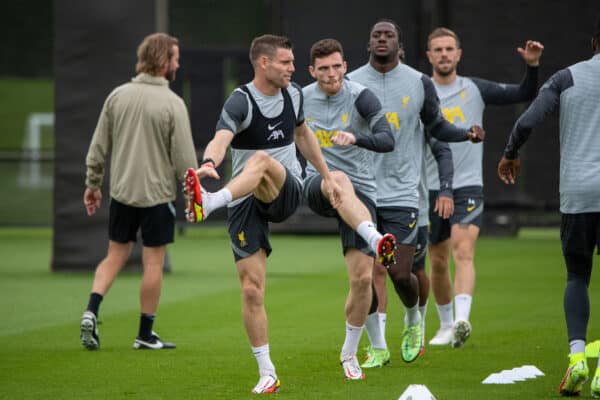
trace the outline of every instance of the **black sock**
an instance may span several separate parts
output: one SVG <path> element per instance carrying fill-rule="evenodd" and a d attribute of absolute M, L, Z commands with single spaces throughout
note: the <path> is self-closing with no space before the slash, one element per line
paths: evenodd
<path fill-rule="evenodd" d="M 140 319 L 140 323 L 138 336 L 144 340 L 148 340 L 151 338 L 152 334 L 153 323 L 155 318 L 155 314 L 146 314 L 142 313 Z"/>
<path fill-rule="evenodd" d="M 97 316 L 98 316 L 99 306 L 103 299 L 103 296 L 98 293 L 92 292 L 90 295 L 89 302 L 87 308 L 87 310 L 92 312 L 93 313 Z"/>

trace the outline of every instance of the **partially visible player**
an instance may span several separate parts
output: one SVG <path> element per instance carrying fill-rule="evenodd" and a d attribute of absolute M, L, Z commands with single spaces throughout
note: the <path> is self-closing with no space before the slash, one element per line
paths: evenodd
<path fill-rule="evenodd" d="M 568 367 L 559 387 L 560 394 L 564 396 L 579 396 L 584 383 L 588 380 L 589 372 L 585 352 L 586 336 L 590 312 L 589 288 L 593 263 L 594 248 L 600 255 L 600 58 L 600 17 L 598 17 L 592 39 L 593 58 L 577 63 L 555 73 L 542 87 L 537 97 L 514 125 L 498 167 L 498 176 L 505 184 L 514 184 L 520 171 L 519 148 L 526 142 L 533 128 L 541 123 L 545 117 L 558 108 L 560 116 L 560 180 L 559 184 L 561 221 L 560 235 L 567 272 L 567 280 L 564 295 L 564 307 L 570 351 Z M 596 398 L 600 397 L 600 367 L 596 369 L 591 385 L 591 395 Z"/>

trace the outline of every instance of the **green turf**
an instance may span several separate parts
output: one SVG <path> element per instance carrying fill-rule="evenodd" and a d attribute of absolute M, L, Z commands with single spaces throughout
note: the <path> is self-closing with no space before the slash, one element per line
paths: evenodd
<path fill-rule="evenodd" d="M 224 229 L 202 228 L 188 230 L 170 249 L 174 272 L 166 276 L 156 328 L 166 338 L 178 343 L 175 351 L 141 352 L 130 349 L 137 330 L 139 275 L 121 275 L 102 305 L 100 316 L 101 351 L 85 352 L 78 341 L 79 317 L 86 304 L 92 273 L 50 273 L 51 231 L 42 229 L 0 229 L 0 339 L 0 399 L 239 399 L 250 398 L 249 392 L 258 376 L 241 321 L 239 285 Z M 397 399 L 410 383 L 425 384 L 440 399 L 539 399 L 558 398 L 557 387 L 566 366 L 567 343 L 561 302 L 565 275 L 557 231 L 527 232 L 516 238 L 480 238 L 476 256 L 477 286 L 472 315 L 473 335 L 464 348 L 458 350 L 428 347 L 424 357 L 409 365 L 400 361 L 401 310 L 396 300 L 389 302 L 387 339 L 392 351 L 392 364 L 380 370 L 368 371 L 366 382 L 345 382 L 337 361 L 344 334 L 344 301 L 348 284 L 339 248 L 339 239 L 333 236 L 275 236 L 268 271 L 266 305 L 269 316 L 270 346 L 282 382 L 281 399 Z M 527 364 L 537 365 L 547 376 L 511 385 L 484 385 L 480 382 L 491 373 Z M 590 339 L 598 339 L 600 323 L 592 317 L 600 307 L 592 280 Z M 429 305 L 427 338 L 431 337 L 437 327 L 435 308 Z M 589 398 L 589 385 L 583 394 Z M 593 372 L 596 361 L 589 363 Z"/>

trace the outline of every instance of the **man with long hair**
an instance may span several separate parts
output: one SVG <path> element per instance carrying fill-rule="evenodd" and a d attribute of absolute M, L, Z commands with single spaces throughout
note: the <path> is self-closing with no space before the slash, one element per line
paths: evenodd
<path fill-rule="evenodd" d="M 169 82 L 173 81 L 179 65 L 178 39 L 163 33 L 156 33 L 146 37 L 138 48 L 137 76 L 130 82 L 115 88 L 106 99 L 86 157 L 86 187 L 83 199 L 88 215 L 92 216 L 101 205 L 102 197 L 101 188 L 108 154 L 111 153 L 109 232 L 108 254 L 97 266 L 88 305 L 81 319 L 81 342 L 89 351 L 100 347 L 97 324 L 97 319 L 100 303 L 129 257 L 140 228 L 143 245 L 143 274 L 140 292 L 141 314 L 138 334 L 134 341 L 134 349 L 174 349 L 174 344 L 165 342 L 154 332 L 153 325 L 161 291 L 163 265 L 167 244 L 174 241 L 175 210 L 173 202 L 176 197 L 177 180 L 183 178 L 188 166 L 197 164 L 187 109 L 182 99 L 169 89 Z"/>

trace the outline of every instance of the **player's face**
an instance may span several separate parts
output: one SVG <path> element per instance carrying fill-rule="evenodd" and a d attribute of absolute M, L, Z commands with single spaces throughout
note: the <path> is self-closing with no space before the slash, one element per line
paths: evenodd
<path fill-rule="evenodd" d="M 368 50 L 374 58 L 397 60 L 400 49 L 400 46 L 398 34 L 393 24 L 386 22 L 380 22 L 374 26 L 371 32 L 368 46 Z"/>
<path fill-rule="evenodd" d="M 442 36 L 431 40 L 427 54 L 429 61 L 433 67 L 434 73 L 444 77 L 454 73 L 456 70 L 457 65 L 461 58 L 462 50 L 458 48 L 455 38 L 448 36 Z"/>
<path fill-rule="evenodd" d="M 295 70 L 294 63 L 294 56 L 292 51 L 288 49 L 278 48 L 274 56 L 266 59 L 265 78 L 274 86 L 280 88 L 284 88 L 288 86 L 291 80 L 291 76 Z"/>
<path fill-rule="evenodd" d="M 309 71 L 312 77 L 316 79 L 320 88 L 328 95 L 333 95 L 337 93 L 341 90 L 343 84 L 344 76 L 347 70 L 347 66 L 340 53 L 337 52 L 321 58 L 315 58 L 314 65 L 309 66 Z"/>
<path fill-rule="evenodd" d="M 176 44 L 173 47 L 173 54 L 170 60 L 165 73 L 165 77 L 168 81 L 172 82 L 174 81 L 176 76 L 176 72 L 179 67 L 179 48 Z"/>

